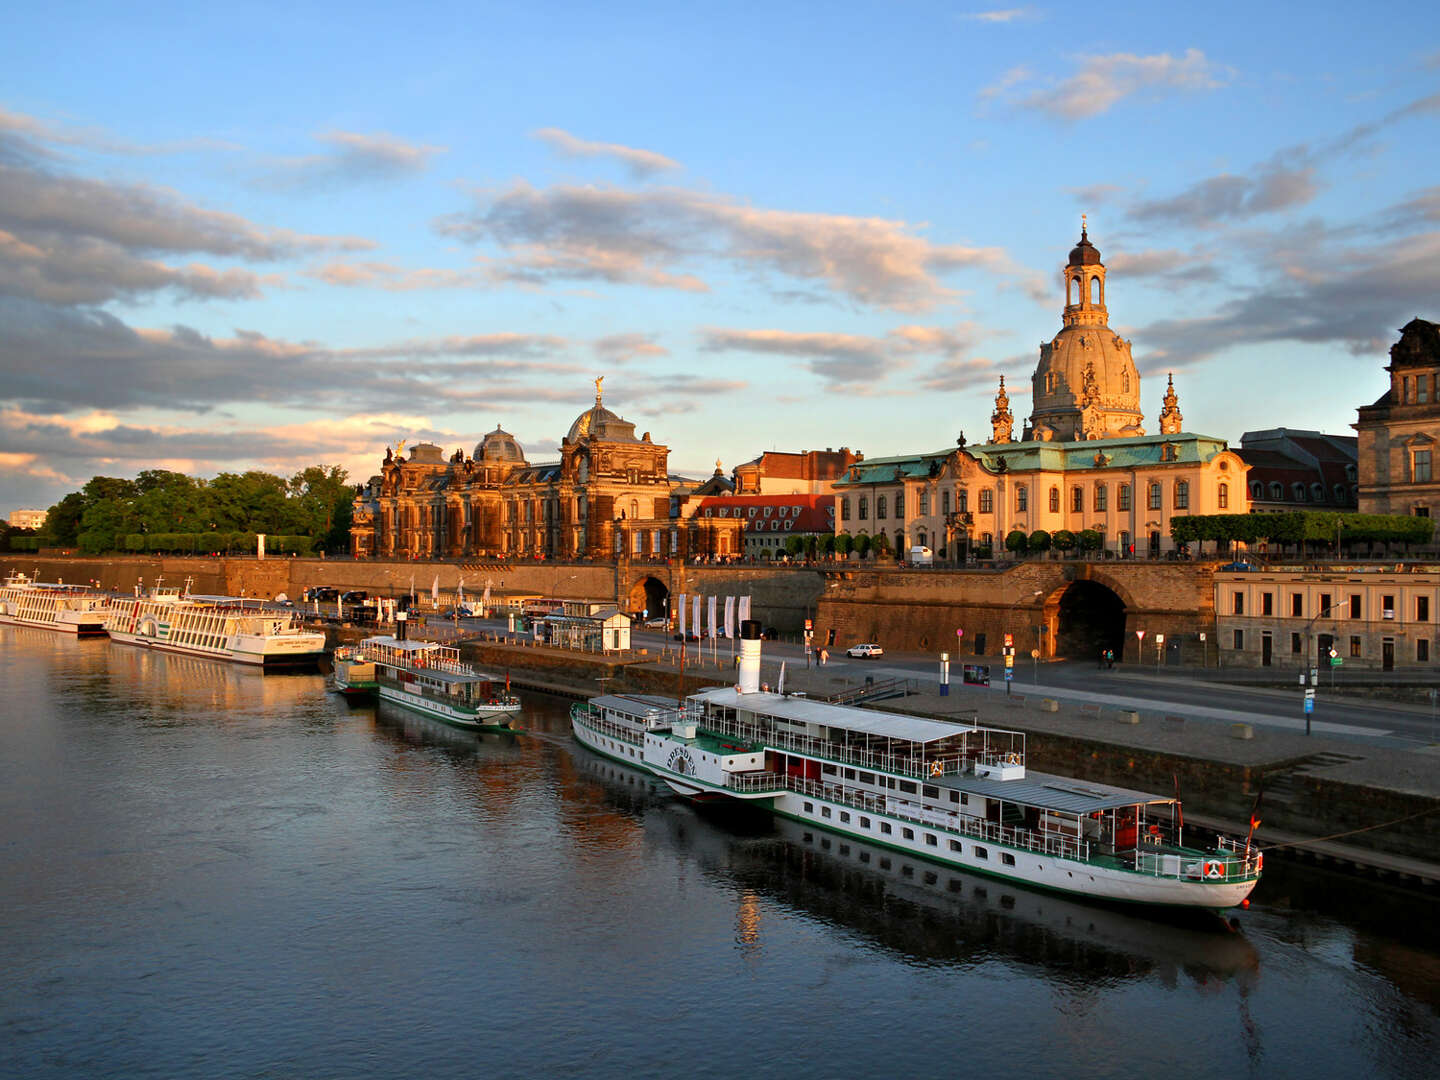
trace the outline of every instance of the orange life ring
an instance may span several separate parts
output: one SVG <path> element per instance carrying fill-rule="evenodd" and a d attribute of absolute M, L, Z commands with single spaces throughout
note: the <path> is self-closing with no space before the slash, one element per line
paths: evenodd
<path fill-rule="evenodd" d="M 930 771 L 930 775 L 933 777 L 940 777 L 943 773 L 943 767 L 942 763 L 938 761 L 931 762 Z"/>

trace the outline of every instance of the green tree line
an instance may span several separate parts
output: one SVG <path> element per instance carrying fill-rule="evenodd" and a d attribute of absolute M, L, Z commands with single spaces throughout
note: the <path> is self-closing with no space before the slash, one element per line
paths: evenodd
<path fill-rule="evenodd" d="M 1194 515 L 1171 518 L 1171 536 L 1177 543 L 1196 544 L 1196 554 L 1202 553 L 1204 542 L 1208 540 L 1227 547 L 1236 542 L 1252 544 L 1264 541 L 1285 548 L 1294 547 L 1301 553 L 1316 549 L 1340 552 L 1364 543 L 1367 554 L 1372 554 L 1376 546 L 1428 544 L 1434 535 L 1434 520 L 1425 517 L 1312 511 L 1295 511 L 1272 514 L 1236 514 Z"/>
<path fill-rule="evenodd" d="M 347 550 L 353 494 L 344 469 L 317 465 L 301 470 L 289 479 L 255 470 L 243 474 L 223 473 L 208 481 L 165 470 L 146 470 L 133 480 L 98 476 L 51 507 L 37 542 L 44 547 L 75 548 L 87 554 L 121 551 L 185 552 L 254 551 L 256 533 L 267 533 L 267 552 L 280 553 Z"/>

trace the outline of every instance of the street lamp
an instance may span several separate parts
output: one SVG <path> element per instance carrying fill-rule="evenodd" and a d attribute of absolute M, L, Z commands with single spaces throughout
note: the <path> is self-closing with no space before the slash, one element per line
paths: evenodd
<path fill-rule="evenodd" d="M 1311 736 L 1311 720 L 1315 690 L 1318 685 L 1318 648 L 1310 672 L 1310 684 L 1303 697 L 1305 711 L 1306 735 Z M 1351 600 L 1347 598 L 1332 605 L 1319 612 L 1307 622 L 1305 633 L 1307 659 L 1309 658 L 1311 645 L 1313 641 L 1313 627 L 1318 620 L 1350 604 Z M 1301 680 L 1303 686 L 1304 674 L 1302 671 Z"/>

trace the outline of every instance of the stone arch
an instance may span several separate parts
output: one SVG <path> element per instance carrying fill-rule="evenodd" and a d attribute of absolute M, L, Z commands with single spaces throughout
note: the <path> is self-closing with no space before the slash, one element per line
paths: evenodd
<path fill-rule="evenodd" d="M 655 576 L 648 576 L 637 581 L 629 591 L 626 610 L 637 615 L 648 611 L 648 618 L 653 619 L 668 613 L 669 588 Z"/>
<path fill-rule="evenodd" d="M 1126 616 L 1131 607 L 1117 589 L 1104 582 L 1093 579 L 1081 579 L 1069 583 L 1052 601 L 1056 613 L 1054 625 L 1053 655 L 1061 658 L 1094 659 L 1104 650 L 1112 649 L 1117 659 L 1123 656 L 1126 642 Z"/>

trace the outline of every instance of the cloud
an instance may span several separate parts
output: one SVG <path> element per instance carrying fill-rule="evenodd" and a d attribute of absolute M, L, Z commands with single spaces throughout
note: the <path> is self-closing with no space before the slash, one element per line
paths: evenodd
<path fill-rule="evenodd" d="M 1054 85 L 1031 91 L 1014 101 L 1018 106 L 1042 112 L 1062 121 L 1076 121 L 1105 113 L 1126 98 L 1145 93 L 1155 97 L 1174 92 L 1191 92 L 1216 89 L 1225 85 L 1231 76 L 1229 70 L 1208 60 L 1203 52 L 1193 48 L 1178 57 L 1165 53 L 1142 56 L 1130 53 L 1118 53 L 1083 57 L 1078 72 Z M 996 84 L 981 91 L 981 99 L 1008 95 L 1013 88 L 1029 80 L 1029 71 L 1016 69 L 1005 76 Z"/>
<path fill-rule="evenodd" d="M 932 244 L 906 223 L 887 219 L 759 209 L 720 195 L 671 188 L 637 192 L 608 187 L 559 186 L 543 190 L 521 183 L 493 196 L 480 196 L 474 212 L 451 215 L 435 222 L 439 232 L 472 243 L 496 243 L 512 255 L 493 263 L 495 276 L 537 284 L 553 279 L 589 278 L 697 291 L 707 285 L 684 267 L 693 262 L 718 262 L 759 275 L 776 275 L 820 285 L 854 302 L 905 310 L 927 308 L 954 295 L 938 281 L 937 274 L 965 268 L 1012 274 L 1015 268 L 1001 249 Z"/>
<path fill-rule="evenodd" d="M 1199 226 L 1221 220 L 1238 220 L 1306 205 L 1320 190 L 1314 165 L 1290 167 L 1271 161 L 1249 177 L 1224 174 L 1204 179 L 1181 193 L 1170 198 L 1139 203 L 1130 209 L 1130 215 L 1140 222 L 1164 221 L 1191 226 Z"/>
<path fill-rule="evenodd" d="M 677 170 L 683 168 L 677 161 L 655 152 L 611 143 L 588 141 L 556 128 L 543 128 L 532 133 L 534 137 L 544 142 L 557 152 L 567 157 L 586 158 L 610 158 L 624 165 L 631 175 L 638 179 L 644 179 L 661 172 Z"/>
<path fill-rule="evenodd" d="M 591 347 L 597 359 L 608 362 L 622 365 L 636 358 L 658 358 L 670 355 L 669 350 L 655 342 L 653 335 L 632 332 L 609 335 L 595 340 Z"/>
<path fill-rule="evenodd" d="M 1004 24 L 1021 21 L 1026 21 L 1037 17 L 1032 8 L 1021 8 L 994 10 L 961 14 L 959 18 L 969 21 L 976 21 L 991 24 Z"/>
<path fill-rule="evenodd" d="M 711 353 L 737 352 L 788 357 L 805 361 L 809 371 L 824 380 L 833 389 L 842 387 L 872 393 L 891 371 L 910 367 L 917 356 L 936 355 L 954 358 L 972 346 L 975 333 L 974 327 L 965 323 L 953 330 L 920 326 L 898 326 L 883 337 L 827 332 L 797 332 L 778 330 L 747 330 L 708 328 L 701 331 L 701 351 Z"/>
<path fill-rule="evenodd" d="M 486 276 L 478 272 L 443 268 L 403 268 L 390 263 L 375 261 L 346 262 L 341 260 L 333 260 L 325 264 L 308 270 L 306 276 L 335 286 L 376 288 L 392 292 L 403 292 L 450 288 L 472 288 L 484 282 Z"/>
<path fill-rule="evenodd" d="M 1160 278 L 1172 285 L 1185 285 L 1215 282 L 1221 278 L 1212 256 L 1172 249 L 1153 249 L 1131 252 L 1116 252 L 1106 257 L 1109 270 L 1126 279 Z"/>
<path fill-rule="evenodd" d="M 386 133 L 366 134 L 342 131 L 330 131 L 316 135 L 315 139 L 329 148 L 323 153 L 283 159 L 276 163 L 262 182 L 266 186 L 287 189 L 325 190 L 364 183 L 389 182 L 426 171 L 433 156 L 447 152 L 448 148 L 412 143 Z"/>

